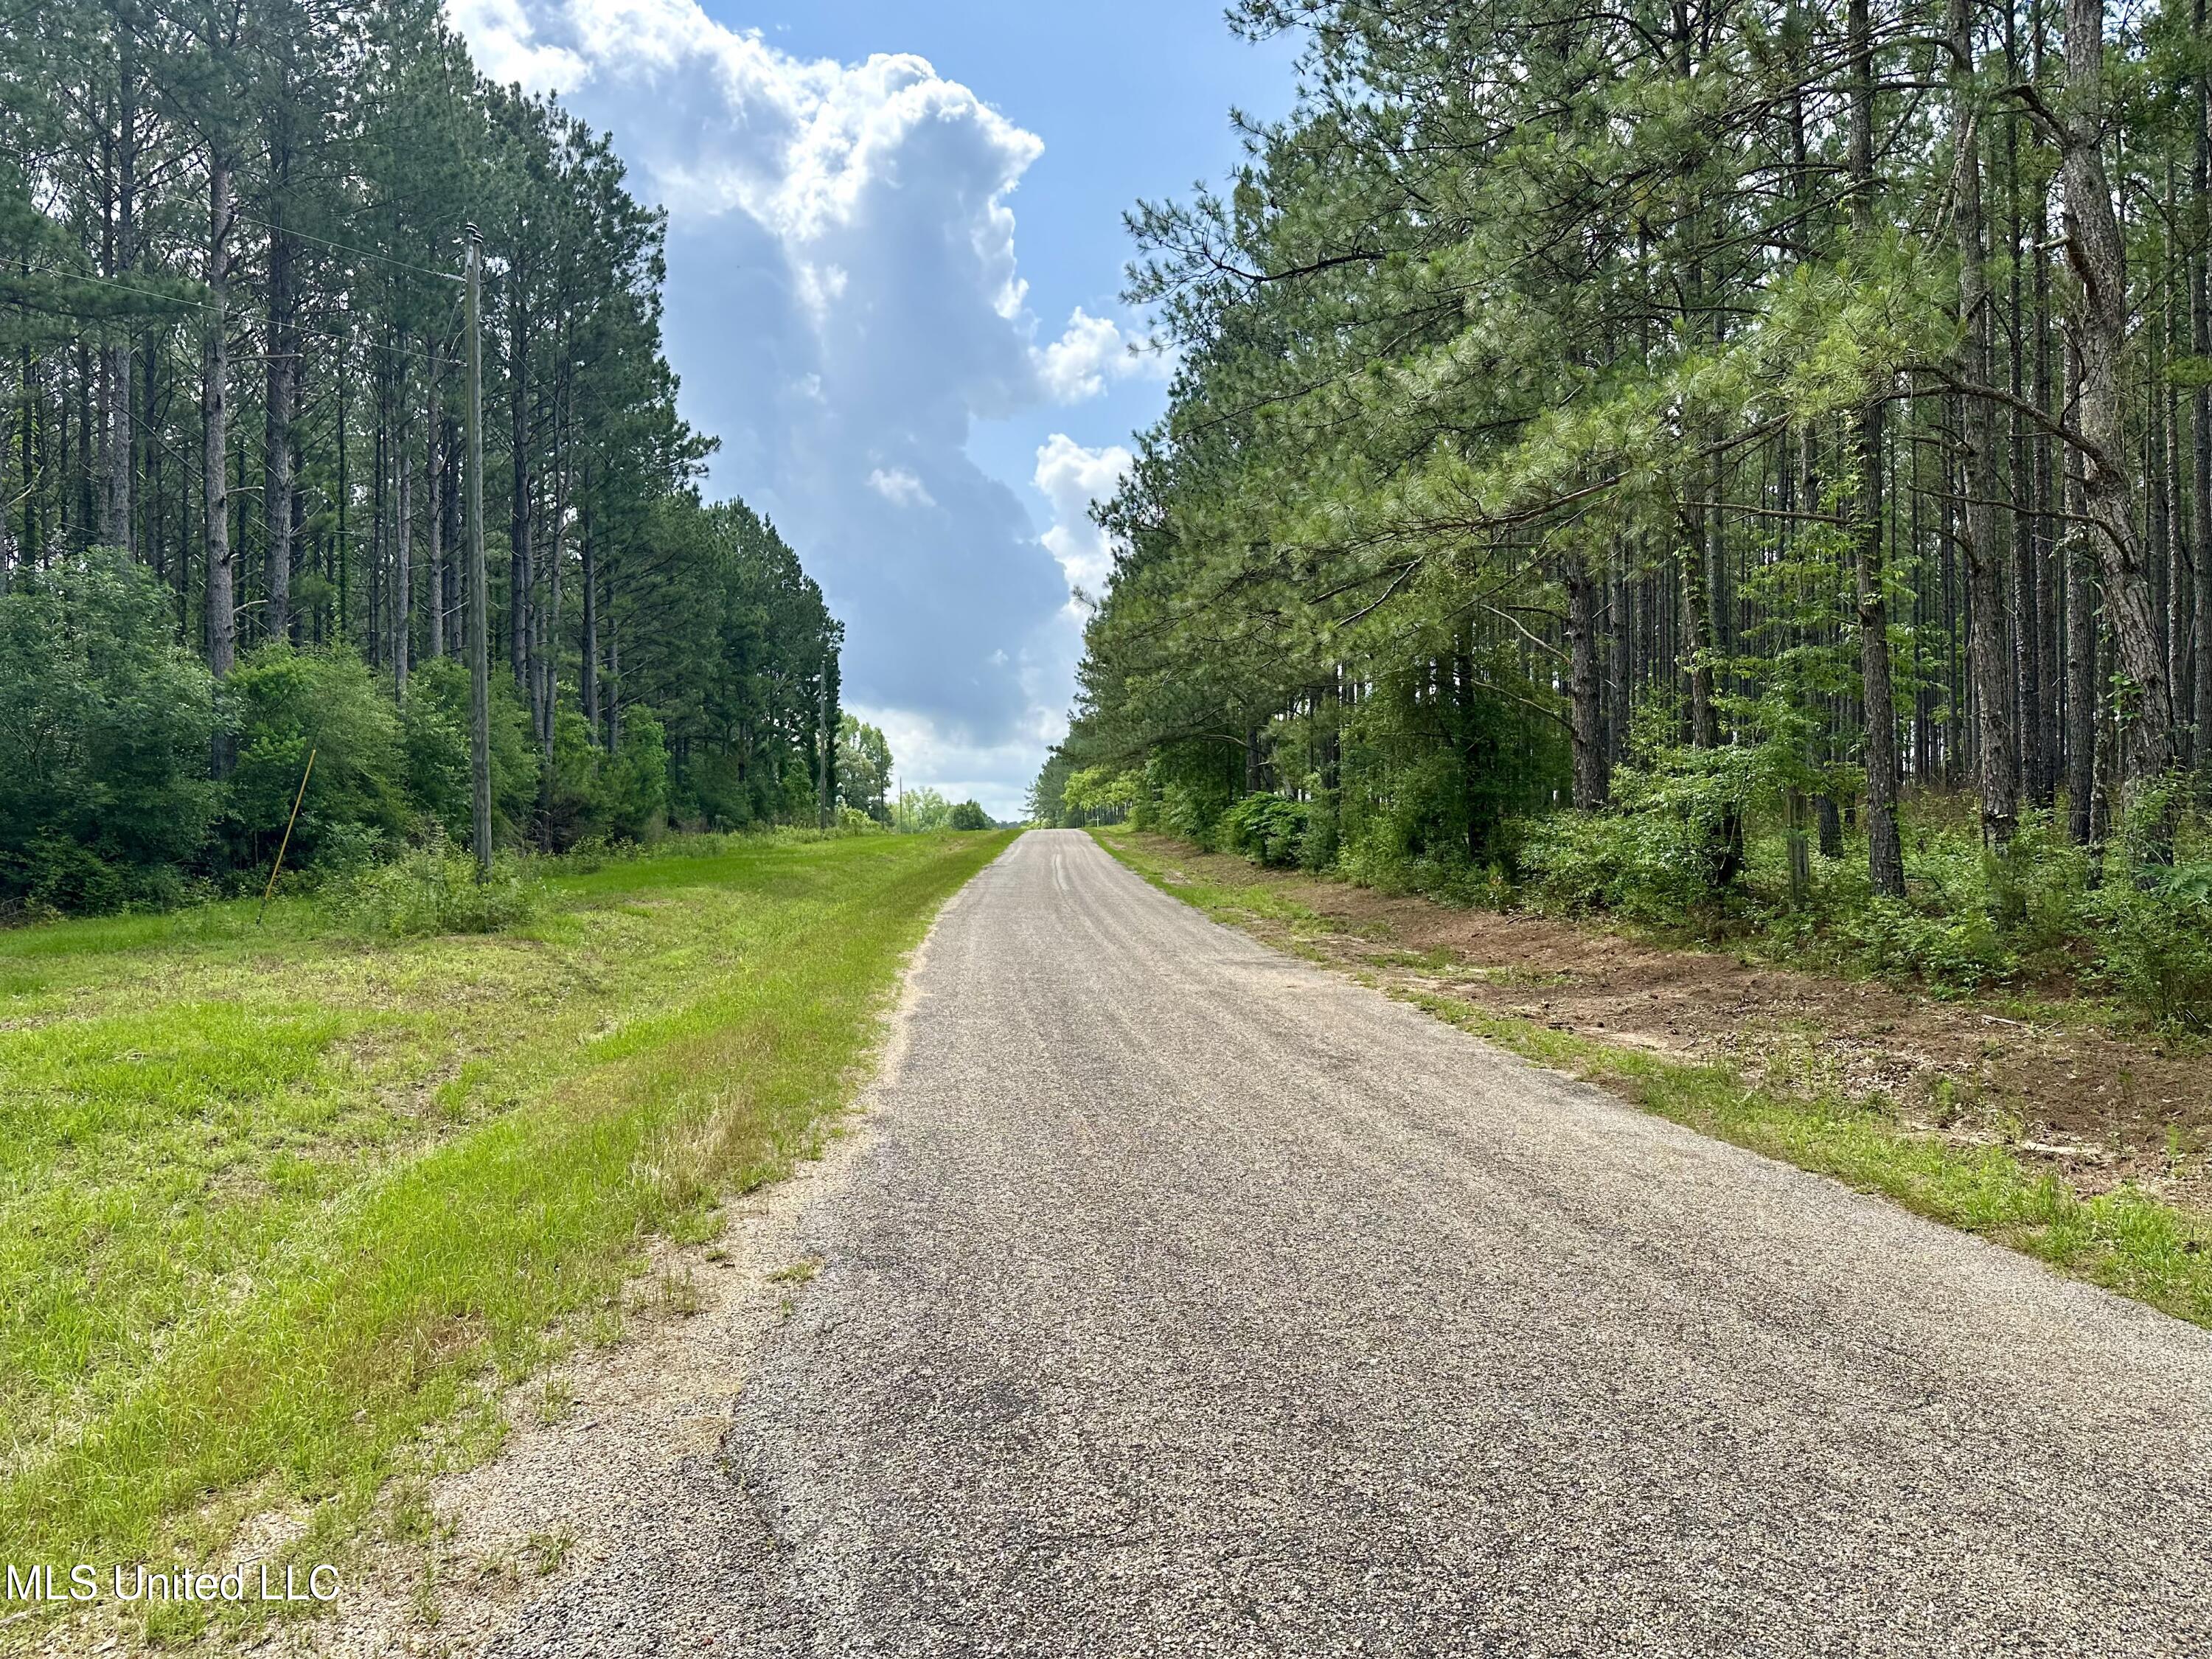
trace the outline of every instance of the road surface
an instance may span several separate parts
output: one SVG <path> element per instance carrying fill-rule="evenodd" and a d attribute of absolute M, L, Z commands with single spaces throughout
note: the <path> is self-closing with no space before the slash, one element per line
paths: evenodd
<path fill-rule="evenodd" d="M 976 880 L 939 922 L 869 1143 L 802 1224 L 822 1267 L 745 1388 L 720 1458 L 640 1520 L 613 1564 L 532 1610 L 501 1651 L 843 1656 L 2212 1654 L 2212 1336 L 1833 1184 L 1664 1123 L 1205 920 L 1142 884 L 1079 833 L 1032 832 Z"/>

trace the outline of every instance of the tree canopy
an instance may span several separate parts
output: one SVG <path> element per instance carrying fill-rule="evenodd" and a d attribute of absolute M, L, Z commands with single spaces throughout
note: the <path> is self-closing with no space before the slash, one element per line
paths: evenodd
<path fill-rule="evenodd" d="M 557 102 L 483 80 L 434 0 L 59 0 L 0 45 L 0 629 L 24 646 L 0 666 L 1 692 L 35 714 L 0 775 L 0 894 L 76 900 L 225 871 L 265 858 L 311 750 L 320 756 L 304 805 L 307 856 L 368 852 L 433 826 L 469 835 L 462 555 L 467 469 L 463 266 L 472 227 L 483 249 L 483 489 L 493 653 L 506 664 L 494 711 L 498 833 L 547 848 L 676 823 L 814 822 L 834 808 L 842 629 L 776 529 L 741 504 L 703 501 L 699 480 L 714 443 L 681 419 L 660 335 L 664 220 L 633 197 L 612 148 Z M 53 872 L 82 855 L 122 863 L 120 886 Z"/>
<path fill-rule="evenodd" d="M 1761 804 L 1818 821 L 1829 852 L 1855 819 L 1874 891 L 1904 892 L 1901 788 L 1971 788 L 1991 845 L 2061 804 L 2076 839 L 2101 843 L 2139 795 L 2168 817 L 2177 769 L 2212 765 L 2197 724 L 2212 708 L 2212 313 L 2207 307 L 2207 46 L 2195 0 L 2108 18 L 2102 6 L 1741 0 L 1606 9 L 1572 0 L 1243 0 L 1240 27 L 1303 39 L 1299 100 L 1288 118 L 1249 130 L 1248 160 L 1221 188 L 1137 209 L 1130 301 L 1152 307 L 1181 356 L 1170 408 L 1101 519 L 1119 543 L 1114 574 L 1089 623 L 1076 716 L 1032 803 L 1048 818 L 1095 813 L 1117 776 L 1139 815 L 1213 837 L 1241 796 L 1275 794 L 1300 818 L 1299 855 L 1316 864 L 1510 866 L 1531 820 L 1558 805 L 1692 823 L 1698 881 L 1720 890 L 1741 876 L 1743 813 Z"/>

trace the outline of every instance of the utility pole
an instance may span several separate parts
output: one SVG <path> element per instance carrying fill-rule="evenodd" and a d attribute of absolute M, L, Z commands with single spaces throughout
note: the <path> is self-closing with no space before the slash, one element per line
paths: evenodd
<path fill-rule="evenodd" d="M 819 750 L 818 790 L 818 825 L 824 831 L 831 826 L 833 806 L 833 770 L 836 753 L 835 737 L 830 724 L 830 659 L 825 656 L 821 677 L 817 723 L 817 739 Z"/>
<path fill-rule="evenodd" d="M 466 500 L 467 527 L 466 610 L 471 685 L 471 750 L 473 795 L 474 849 L 479 880 L 489 872 L 492 852 L 492 810 L 489 756 L 488 596 L 483 534 L 483 470 L 480 318 L 482 238 L 476 224 L 466 226 L 468 243 L 466 295 L 468 458 Z"/>

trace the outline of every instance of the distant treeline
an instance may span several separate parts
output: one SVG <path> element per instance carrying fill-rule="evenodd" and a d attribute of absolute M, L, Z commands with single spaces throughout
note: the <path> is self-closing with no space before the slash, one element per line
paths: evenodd
<path fill-rule="evenodd" d="M 556 104 L 483 82 L 434 2 L 60 0 L 0 38 L 0 899 L 76 908 L 153 899 L 266 860 L 313 750 L 295 858 L 355 860 L 433 830 L 468 836 L 463 566 L 466 462 L 462 272 L 470 223 L 484 246 L 483 473 L 499 836 L 548 848 L 678 823 L 811 823 L 834 804 L 841 629 L 775 530 L 739 504 L 702 504 L 696 481 L 713 444 L 682 422 L 660 338 L 663 221 L 631 198 L 610 146 Z"/>

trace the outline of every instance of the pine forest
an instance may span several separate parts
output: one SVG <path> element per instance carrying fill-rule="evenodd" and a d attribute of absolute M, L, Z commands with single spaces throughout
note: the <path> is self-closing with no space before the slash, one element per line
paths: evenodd
<path fill-rule="evenodd" d="M 432 0 L 39 0 L 7 20 L 0 192 L 0 903 L 76 911 L 167 901 L 267 869 L 297 805 L 292 863 L 352 867 L 425 836 L 549 849 L 641 836 L 665 822 L 718 829 L 817 819 L 834 806 L 841 628 L 775 528 L 740 503 L 702 501 L 699 479 L 713 443 L 680 420 L 659 335 L 663 218 L 632 198 L 611 146 L 552 100 L 488 83 Z M 468 573 L 472 509 L 484 552 L 485 731 L 472 751 Z M 476 396 L 471 402 L 468 272 L 472 247 L 478 271 Z M 489 772 L 490 836 L 477 835 L 471 762 Z"/>
<path fill-rule="evenodd" d="M 1072 823 L 1127 817 L 1268 861 L 1727 934 L 1748 929 L 1970 984 L 2101 963 L 2212 1014 L 2203 801 L 2212 750 L 2212 304 L 2207 304 L 2212 54 L 2201 0 L 2108 12 L 2100 0 L 1589 6 L 1581 1 L 1243 0 L 1233 19 L 1256 37 L 1297 30 L 1305 41 L 1296 112 L 1248 131 L 1247 161 L 1224 187 L 1135 211 L 1131 299 L 1155 307 L 1180 362 L 1170 407 L 1102 517 L 1121 550 L 1090 621 L 1073 729 L 1035 787 L 1038 814 Z M 2194 951 L 2193 987 L 2175 993 L 2169 969 Z"/>

